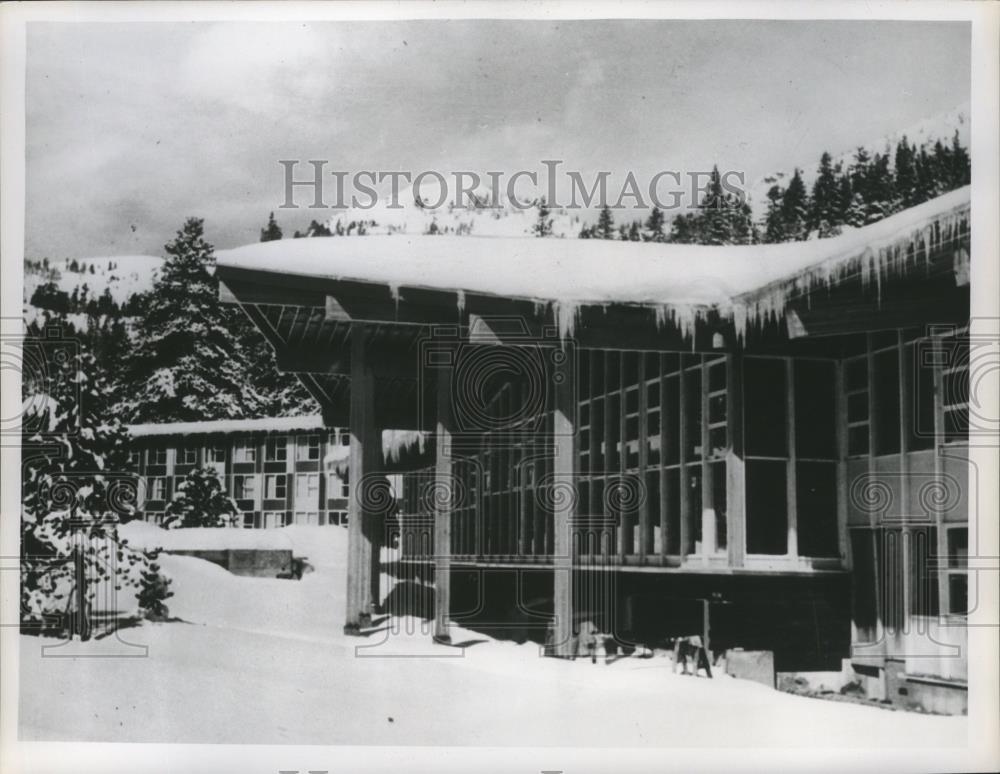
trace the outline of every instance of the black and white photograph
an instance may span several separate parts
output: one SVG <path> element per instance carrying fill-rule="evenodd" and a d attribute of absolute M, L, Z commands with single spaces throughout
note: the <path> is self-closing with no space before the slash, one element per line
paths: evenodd
<path fill-rule="evenodd" d="M 1000 361 L 998 3 L 265 3 L 8 3 L 2 6 L 2 378 L 2 764 L 3 771 L 527 771 L 995 771 L 998 767 Z"/>

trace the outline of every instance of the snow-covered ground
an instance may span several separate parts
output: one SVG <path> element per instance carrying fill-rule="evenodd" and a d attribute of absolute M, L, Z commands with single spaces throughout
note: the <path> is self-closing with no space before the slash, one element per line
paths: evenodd
<path fill-rule="evenodd" d="M 541 658 L 536 645 L 495 641 L 473 631 L 455 630 L 453 648 L 431 645 L 425 624 L 414 619 L 388 621 L 367 638 L 342 635 L 347 530 L 324 527 L 290 527 L 250 533 L 258 545 L 290 546 L 316 569 L 299 581 L 237 577 L 203 559 L 162 554 L 159 563 L 173 579 L 170 612 L 183 621 L 142 625 L 100 640 L 44 651 L 58 641 L 21 636 L 20 735 L 23 740 L 429 745 L 634 746 L 964 746 L 967 719 L 904 713 L 798 697 L 724 676 L 712 680 L 674 675 L 668 658 L 622 659 L 606 665 Z M 246 540 L 240 530 L 181 530 L 170 533 L 145 524 L 128 528 L 133 545 L 190 548 Z M 148 646 L 147 657 L 124 657 L 139 651 L 122 643 Z"/>

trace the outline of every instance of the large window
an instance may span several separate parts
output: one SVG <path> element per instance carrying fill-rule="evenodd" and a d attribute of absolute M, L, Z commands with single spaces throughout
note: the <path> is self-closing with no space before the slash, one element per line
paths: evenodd
<path fill-rule="evenodd" d="M 306 501 L 313 503 L 318 501 L 319 493 L 319 474 L 316 473 L 296 474 L 295 491 L 296 502 L 300 502 Z"/>
<path fill-rule="evenodd" d="M 265 447 L 265 461 L 273 462 L 276 461 L 285 461 L 287 458 L 286 438 L 282 437 L 272 437 L 267 439 Z"/>
<path fill-rule="evenodd" d="M 251 500 L 255 498 L 256 492 L 256 475 L 251 474 L 249 475 L 233 475 L 233 495 L 234 499 L 243 500 Z"/>
<path fill-rule="evenodd" d="M 788 553 L 787 466 L 784 460 L 747 459 L 746 467 L 747 552 L 753 554 L 783 555 Z"/>
<path fill-rule="evenodd" d="M 345 499 L 350 496 L 349 485 L 346 474 L 342 477 L 336 473 L 327 473 L 327 490 L 326 497 L 329 499 Z"/>
<path fill-rule="evenodd" d="M 844 368 L 845 392 L 847 415 L 848 456 L 866 455 L 869 451 L 869 396 L 867 355 L 846 360 Z"/>
<path fill-rule="evenodd" d="M 838 451 L 837 431 L 836 366 L 833 361 L 803 358 L 771 358 L 749 356 L 744 361 L 744 417 L 746 460 L 745 476 L 746 498 L 746 549 L 748 554 L 782 556 L 793 553 L 802 557 L 830 558 L 839 556 L 837 469 Z M 855 375 L 855 387 L 860 390 L 868 381 Z"/>
<path fill-rule="evenodd" d="M 944 431 L 944 442 L 949 443 L 964 443 L 968 441 L 969 423 L 970 339 L 964 334 L 942 340 L 942 347 L 945 363 L 942 373 L 942 403 Z"/>
<path fill-rule="evenodd" d="M 256 461 L 256 447 L 253 441 L 249 440 L 243 440 L 236 443 L 234 450 L 234 462 L 239 463 L 252 463 Z"/>
<path fill-rule="evenodd" d="M 872 382 L 873 390 L 872 409 L 874 413 L 875 433 L 875 455 L 897 454 L 900 450 L 900 382 L 898 349 L 895 347 L 874 353 L 872 360 L 873 370 Z"/>
<path fill-rule="evenodd" d="M 166 477 L 148 477 L 147 490 L 148 494 L 146 499 L 156 501 L 163 501 L 166 497 Z"/>
<path fill-rule="evenodd" d="M 947 565 L 948 614 L 965 616 L 969 610 L 968 585 L 968 527 L 954 527 L 947 530 L 947 548 L 948 552 Z"/>
<path fill-rule="evenodd" d="M 320 454 L 320 439 L 318 435 L 311 435 L 307 436 L 299 437 L 297 448 L 297 459 L 301 461 L 315 461 L 319 460 Z"/>
<path fill-rule="evenodd" d="M 788 534 L 789 522 L 787 489 L 788 465 L 788 401 L 787 366 L 784 359 L 748 357 L 743 362 L 746 465 L 745 469 L 746 503 L 746 551 L 751 554 L 784 555 L 788 553 Z"/>
<path fill-rule="evenodd" d="M 265 476 L 265 488 L 264 495 L 265 499 L 273 500 L 278 499 L 285 499 L 287 491 L 286 489 L 287 485 L 286 476 L 283 474 L 270 474 Z"/>
<path fill-rule="evenodd" d="M 794 390 L 795 456 L 795 508 L 799 555 L 810 557 L 839 557 L 837 470 L 838 449 L 837 436 L 836 366 L 832 361 L 797 359 L 792 361 Z"/>

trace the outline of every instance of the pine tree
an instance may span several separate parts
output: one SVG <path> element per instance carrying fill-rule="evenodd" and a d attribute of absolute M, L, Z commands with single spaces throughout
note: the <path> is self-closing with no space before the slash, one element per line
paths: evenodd
<path fill-rule="evenodd" d="M 837 170 L 837 219 L 839 224 L 847 224 L 849 219 L 849 215 L 854 194 L 852 189 L 851 180 L 849 174 L 842 171 L 838 163 Z"/>
<path fill-rule="evenodd" d="M 821 157 L 817 177 L 813 185 L 812 194 L 809 204 L 808 232 L 817 231 L 820 238 L 832 236 L 839 232 L 839 202 L 837 182 L 832 164 L 832 158 L 828 152 L 824 152 Z"/>
<path fill-rule="evenodd" d="M 774 184 L 767 193 L 768 203 L 764 226 L 764 242 L 769 243 L 778 243 L 786 241 L 787 237 L 784 220 L 783 208 L 782 204 L 784 192 L 780 185 Z"/>
<path fill-rule="evenodd" d="M 971 183 L 971 165 L 968 151 L 961 145 L 958 130 L 956 130 L 953 136 L 950 158 L 950 173 L 948 183 L 949 190 L 961 187 Z"/>
<path fill-rule="evenodd" d="M 137 593 L 140 607 L 148 613 L 166 612 L 162 602 L 169 596 L 168 581 L 160 576 L 147 553 L 132 550 L 117 531 L 118 523 L 134 517 L 138 481 L 129 475 L 127 435 L 111 403 L 107 373 L 84 346 L 66 347 L 31 327 L 23 346 L 40 354 L 47 367 L 26 372 L 23 384 L 22 448 L 21 589 L 22 625 L 68 631 L 74 628 L 84 637 L 89 636 L 89 610 L 97 597 L 97 580 L 110 581 L 116 592 Z M 82 594 L 84 608 L 80 610 L 76 591 Z M 70 608 L 76 615 L 71 619 L 65 615 Z"/>
<path fill-rule="evenodd" d="M 220 527 L 233 526 L 237 520 L 238 511 L 235 501 L 227 495 L 216 470 L 212 468 L 204 468 L 190 472 L 180 484 L 177 492 L 165 510 L 165 526 L 169 529 L 199 527 Z"/>
<path fill-rule="evenodd" d="M 628 236 L 629 241 L 634 241 L 636 242 L 641 241 L 640 221 L 633 221 L 629 227 Z"/>
<path fill-rule="evenodd" d="M 324 224 L 319 223 L 315 220 L 312 220 L 306 234 L 309 237 L 328 237 L 333 235 L 329 228 Z"/>
<path fill-rule="evenodd" d="M 896 205 L 895 187 L 888 154 L 875 154 L 867 170 L 863 197 L 865 201 L 865 225 L 873 223 L 890 215 L 897 210 Z"/>
<path fill-rule="evenodd" d="M 614 239 L 616 231 L 614 224 L 614 219 L 610 207 L 604 205 L 600 212 L 594 236 L 595 238 L 604 239 Z"/>
<path fill-rule="evenodd" d="M 548 237 L 552 235 L 552 227 L 553 221 L 550 215 L 550 210 L 546 203 L 546 199 L 543 196 L 537 203 L 537 214 L 536 221 L 532 228 L 532 232 L 536 237 L 543 238 Z"/>
<path fill-rule="evenodd" d="M 698 244 L 717 245 L 732 244 L 732 237 L 729 211 L 729 205 L 724 194 L 718 167 L 714 166 L 710 176 L 708 188 L 704 197 L 698 205 L 698 214 L 695 223 L 697 231 L 697 240 Z"/>
<path fill-rule="evenodd" d="M 807 219 L 808 205 L 806 188 L 798 168 L 796 168 L 787 188 L 782 197 L 781 212 L 786 241 L 801 241 L 807 237 Z"/>
<path fill-rule="evenodd" d="M 736 244 L 747 245 L 757 243 L 760 237 L 757 226 L 754 221 L 752 211 L 749 204 L 745 201 L 741 203 L 733 195 L 728 196 L 729 244 Z"/>
<path fill-rule="evenodd" d="M 917 203 L 917 177 L 914 158 L 916 149 L 909 145 L 905 135 L 896 146 L 894 164 L 895 194 L 894 209 L 904 209 L 912 206 Z"/>
<path fill-rule="evenodd" d="M 691 244 L 696 242 L 695 215 L 680 213 L 673 218 L 671 222 L 671 229 L 668 241 L 672 243 L 685 244 Z"/>
<path fill-rule="evenodd" d="M 663 212 L 658 207 L 654 207 L 645 223 L 645 230 L 642 236 L 644 241 L 659 242 L 663 242 L 667 240 L 664 231 L 665 218 Z"/>
<path fill-rule="evenodd" d="M 275 220 L 274 213 L 271 211 L 266 228 L 260 230 L 260 242 L 274 241 L 282 239 L 282 231 Z"/>
<path fill-rule="evenodd" d="M 257 416 L 262 406 L 262 398 L 249 378 L 248 357 L 239 335 L 240 328 L 249 324 L 239 311 L 222 305 L 218 298 L 218 279 L 208 271 L 214 260 L 213 247 L 203 239 L 203 220 L 191 217 L 165 249 L 168 257 L 151 292 L 144 300 L 136 327 L 138 343 L 126 377 L 129 399 L 126 408 L 132 421 L 192 421 Z"/>

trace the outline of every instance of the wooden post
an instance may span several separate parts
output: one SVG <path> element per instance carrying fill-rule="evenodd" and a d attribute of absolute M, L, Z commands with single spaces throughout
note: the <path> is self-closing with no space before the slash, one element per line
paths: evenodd
<path fill-rule="evenodd" d="M 377 473 L 382 453 L 381 440 L 376 429 L 374 409 L 374 379 L 366 350 L 366 330 L 362 324 L 353 324 L 351 332 L 350 439 L 349 474 L 350 482 L 346 616 L 344 634 L 357 634 L 371 623 L 373 591 L 373 583 L 377 583 L 377 575 L 373 580 L 373 544 L 374 520 L 369 512 L 371 507 L 363 493 L 367 478 Z"/>
<path fill-rule="evenodd" d="M 786 474 L 786 497 L 788 518 L 786 552 L 791 559 L 797 560 L 799 555 L 798 546 L 797 476 L 796 425 L 796 416 L 793 363 L 792 358 L 786 358 L 784 362 L 785 366 L 785 391 L 787 396 L 786 413 L 786 447 L 787 451 Z"/>
<path fill-rule="evenodd" d="M 435 504 L 434 527 L 435 591 L 435 615 L 434 638 L 435 642 L 450 644 L 450 635 L 448 631 L 450 610 L 451 523 L 452 510 L 454 503 L 452 445 L 452 390 L 451 367 L 445 367 L 438 370 L 436 389 L 436 402 L 437 410 L 436 427 Z"/>
<path fill-rule="evenodd" d="M 561 359 L 556 359 L 552 381 L 555 399 L 553 431 L 554 449 L 553 471 L 554 539 L 553 562 L 553 588 L 554 632 L 552 655 L 563 657 L 573 657 L 573 576 L 572 529 L 576 514 L 576 481 L 578 442 L 576 430 L 577 407 L 574 380 L 576 376 L 575 364 L 568 351 L 563 350 Z"/>

